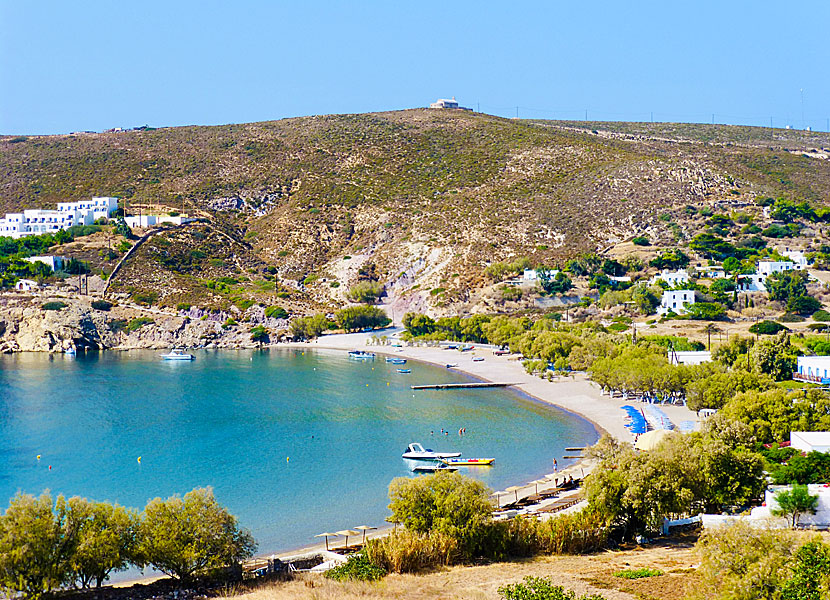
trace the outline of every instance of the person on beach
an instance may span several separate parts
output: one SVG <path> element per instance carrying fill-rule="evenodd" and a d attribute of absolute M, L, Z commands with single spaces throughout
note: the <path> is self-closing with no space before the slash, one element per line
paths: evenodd
<path fill-rule="evenodd" d="M 553 462 L 553 467 L 554 471 L 556 471 L 558 467 L 557 461 L 554 457 Z"/>

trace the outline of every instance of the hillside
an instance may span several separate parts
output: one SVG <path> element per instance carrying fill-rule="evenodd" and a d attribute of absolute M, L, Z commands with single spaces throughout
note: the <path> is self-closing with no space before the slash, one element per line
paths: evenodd
<path fill-rule="evenodd" d="M 605 124 L 509 120 L 478 113 L 419 109 L 376 114 L 309 117 L 240 125 L 171 128 L 113 133 L 0 138 L 0 213 L 97 195 L 120 195 L 128 212 L 180 211 L 203 218 L 201 222 L 155 234 L 129 258 L 111 284 L 111 291 L 154 294 L 160 304 L 192 303 L 220 307 L 244 297 L 267 304 L 278 301 L 301 310 L 335 305 L 345 299 L 345 290 L 360 277 L 379 279 L 399 308 L 428 307 L 435 311 L 476 307 L 486 286 L 482 271 L 491 262 L 527 257 L 532 263 L 554 265 L 581 252 L 608 249 L 642 233 L 658 244 L 672 244 L 687 226 L 682 207 L 710 205 L 727 209 L 755 205 L 756 198 L 784 196 L 821 205 L 830 198 L 830 163 L 820 149 L 827 146 L 827 135 L 776 129 L 774 143 L 763 143 L 770 129 L 699 125 Z M 100 251 L 87 256 L 96 268 L 110 273 L 121 254 Z"/>

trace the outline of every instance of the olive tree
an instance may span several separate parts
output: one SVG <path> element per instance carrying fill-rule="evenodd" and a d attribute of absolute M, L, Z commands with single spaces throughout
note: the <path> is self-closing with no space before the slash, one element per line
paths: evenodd
<path fill-rule="evenodd" d="M 249 532 L 238 527 L 236 518 L 216 501 L 211 488 L 199 488 L 188 493 L 184 497 L 174 496 L 165 500 L 158 498 L 150 501 L 145 508 L 139 529 L 138 562 L 151 565 L 156 569 L 179 580 L 188 581 L 210 569 L 233 565 L 252 556 L 257 544 Z"/>
<path fill-rule="evenodd" d="M 799 523 L 800 516 L 806 513 L 815 514 L 819 499 L 818 495 L 811 495 L 806 485 L 793 485 L 791 489 L 778 491 L 775 495 L 775 499 L 779 507 L 770 512 L 775 516 L 782 516 L 787 517 L 790 522 L 792 528 L 796 528 Z"/>

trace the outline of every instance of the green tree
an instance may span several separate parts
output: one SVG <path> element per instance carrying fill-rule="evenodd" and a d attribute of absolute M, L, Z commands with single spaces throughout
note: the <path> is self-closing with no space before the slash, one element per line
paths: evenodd
<path fill-rule="evenodd" d="M 71 517 L 67 504 L 62 495 L 58 497 L 53 508 L 52 498 L 47 492 L 37 498 L 26 494 L 17 494 L 5 512 L 0 518 L 0 585 L 5 593 L 11 596 L 20 592 L 27 598 L 38 598 L 69 582 L 71 570 L 70 558 L 73 554 L 77 543 L 79 523 Z"/>
<path fill-rule="evenodd" d="M 796 369 L 797 363 L 797 356 L 801 352 L 791 344 L 789 335 L 785 332 L 781 332 L 775 338 L 763 340 L 755 344 L 749 352 L 749 363 L 753 372 L 766 374 L 778 381 L 789 380 Z"/>
<path fill-rule="evenodd" d="M 120 235 L 128 239 L 132 237 L 132 231 L 123 218 L 118 218 L 113 228 L 113 234 Z"/>
<path fill-rule="evenodd" d="M 803 295 L 801 296 L 790 297 L 787 301 L 787 305 L 786 308 L 788 312 L 804 316 L 810 316 L 822 308 L 821 302 L 811 296 Z"/>
<path fill-rule="evenodd" d="M 256 544 L 250 533 L 239 528 L 235 517 L 216 502 L 211 488 L 199 488 L 188 493 L 184 497 L 174 496 L 166 500 L 158 498 L 150 501 L 144 509 L 139 530 L 138 554 L 142 563 L 151 565 L 156 569 L 181 581 L 191 581 L 193 577 L 210 569 L 234 565 L 252 556 L 256 548 Z"/>
<path fill-rule="evenodd" d="M 784 583 L 781 592 L 781 600 L 826 600 L 830 595 L 830 546 L 816 539 L 803 545 L 797 550 L 792 568 L 792 577 Z"/>
<path fill-rule="evenodd" d="M 721 409 L 720 416 L 725 419 L 746 424 L 751 430 L 752 435 L 758 443 L 772 443 L 788 440 L 791 431 L 830 431 L 830 399 L 827 395 L 816 390 L 809 390 L 805 392 L 774 388 L 763 392 L 751 391 L 740 393 Z"/>
<path fill-rule="evenodd" d="M 787 517 L 790 522 L 792 528 L 798 527 L 800 516 L 807 513 L 812 514 L 816 513 L 819 498 L 818 495 L 810 495 L 807 485 L 800 485 L 796 484 L 787 490 L 782 490 L 776 493 L 774 497 L 778 507 L 770 512 L 775 516 Z"/>
<path fill-rule="evenodd" d="M 367 328 L 386 327 L 391 321 L 383 310 L 374 306 L 353 306 L 342 309 L 335 314 L 335 321 L 339 327 L 347 331 L 353 331 Z"/>
<path fill-rule="evenodd" d="M 361 303 L 372 304 L 376 302 L 379 297 L 383 294 L 383 287 L 380 283 L 373 281 L 361 281 L 351 287 L 347 295 L 350 300 Z"/>
<path fill-rule="evenodd" d="M 754 390 L 764 391 L 775 386 L 774 381 L 767 375 L 747 372 L 742 370 L 735 370 L 725 373 L 715 373 L 707 377 L 701 378 L 689 383 L 686 389 L 687 407 L 695 411 L 705 408 L 720 409 L 738 393 Z"/>
<path fill-rule="evenodd" d="M 79 524 L 77 545 L 70 559 L 72 578 L 84 588 L 90 587 L 93 581 L 98 589 L 112 572 L 125 570 L 132 559 L 136 541 L 138 518 L 135 513 L 120 506 L 101 502 L 93 502 L 79 498 L 71 498 L 68 502 L 71 518 Z"/>
<path fill-rule="evenodd" d="M 262 325 L 256 325 L 250 329 L 251 339 L 255 343 L 260 344 L 268 342 L 269 338 L 269 334 L 267 329 Z"/>
<path fill-rule="evenodd" d="M 431 334 L 435 331 L 436 323 L 432 318 L 426 315 L 418 313 L 413 313 L 409 312 L 404 315 L 403 324 L 409 334 L 413 337 L 418 337 Z"/>
<path fill-rule="evenodd" d="M 540 284 L 545 293 L 550 294 L 564 293 L 573 288 L 572 280 L 562 271 L 557 272 L 553 277 L 548 269 L 538 269 L 538 277 Z"/>
<path fill-rule="evenodd" d="M 773 300 L 787 302 L 792 298 L 807 295 L 806 285 L 808 277 L 806 271 L 794 270 L 773 273 L 765 279 L 765 286 L 767 289 L 769 298 Z"/>
<path fill-rule="evenodd" d="M 420 533 L 439 532 L 457 539 L 462 549 L 471 556 L 481 535 L 491 518 L 493 507 L 489 500 L 490 491 L 480 482 L 457 473 L 438 473 L 416 478 L 396 478 L 389 485 L 390 508 L 393 522 L 400 523 L 410 530 Z"/>
<path fill-rule="evenodd" d="M 297 339 L 302 340 L 312 339 L 320 336 L 325 331 L 329 329 L 330 322 L 325 314 L 315 314 L 315 315 L 297 318 L 291 321 L 289 326 L 292 336 Z"/>

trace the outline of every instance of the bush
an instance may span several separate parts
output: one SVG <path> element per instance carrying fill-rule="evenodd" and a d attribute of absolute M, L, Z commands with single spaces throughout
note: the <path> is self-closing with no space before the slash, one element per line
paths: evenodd
<path fill-rule="evenodd" d="M 377 307 L 371 306 L 354 306 L 342 309 L 335 314 L 335 320 L 338 326 L 346 331 L 353 331 L 367 328 L 386 327 L 391 321 L 383 310 Z"/>
<path fill-rule="evenodd" d="M 59 311 L 69 306 L 63 302 L 59 301 L 53 301 L 42 304 L 41 308 L 45 311 Z"/>
<path fill-rule="evenodd" d="M 687 311 L 686 318 L 697 320 L 706 320 L 710 321 L 717 320 L 723 320 L 726 316 L 726 310 L 720 303 L 698 302 L 687 307 Z"/>
<path fill-rule="evenodd" d="M 105 311 L 109 311 L 113 304 L 105 300 L 95 300 L 91 302 L 91 307 L 96 310 Z"/>
<path fill-rule="evenodd" d="M 752 325 L 749 329 L 750 333 L 758 335 L 774 335 L 782 331 L 789 331 L 786 327 L 773 321 L 765 320 Z"/>
<path fill-rule="evenodd" d="M 574 591 L 566 591 L 563 587 L 553 585 L 549 578 L 540 578 L 528 576 L 522 582 L 511 584 L 498 588 L 498 593 L 506 600 L 604 600 L 603 596 L 598 595 L 584 596 L 577 597 Z"/>
<path fill-rule="evenodd" d="M 809 317 L 820 309 L 822 305 L 817 299 L 807 295 L 790 297 L 787 303 L 787 311 L 801 316 Z"/>
<path fill-rule="evenodd" d="M 823 310 L 817 310 L 812 316 L 812 320 L 820 322 L 830 322 L 830 312 Z"/>
<path fill-rule="evenodd" d="M 176 304 L 176 310 L 181 311 L 186 311 L 190 310 L 191 306 L 191 304 L 183 302 Z"/>
<path fill-rule="evenodd" d="M 150 306 L 154 304 L 158 299 L 158 293 L 154 291 L 137 291 L 132 294 L 132 300 L 136 303 L 140 305 L 146 306 Z"/>
<path fill-rule="evenodd" d="M 147 317 L 135 317 L 137 318 L 130 319 L 125 328 L 129 332 L 133 332 L 138 330 L 144 326 L 150 324 L 154 323 L 154 319 Z"/>
<path fill-rule="evenodd" d="M 378 580 L 385 576 L 387 571 L 375 565 L 369 560 L 364 552 L 360 552 L 349 557 L 346 562 L 331 569 L 325 572 L 325 577 L 338 581 L 354 580 L 361 581 L 373 581 Z"/>
<path fill-rule="evenodd" d="M 264 326 L 260 325 L 256 325 L 250 329 L 251 340 L 259 344 L 269 342 L 269 335 L 268 331 Z"/>
<path fill-rule="evenodd" d="M 271 306 L 265 309 L 265 316 L 269 318 L 282 319 L 288 318 L 288 312 L 283 308 L 279 306 Z"/>
<path fill-rule="evenodd" d="M 370 304 L 374 303 L 383 293 L 383 287 L 380 283 L 373 281 L 362 281 L 351 287 L 347 295 L 351 301 Z"/>
<path fill-rule="evenodd" d="M 662 571 L 658 569 L 644 568 L 637 569 L 627 569 L 614 574 L 615 577 L 627 579 L 637 579 L 663 575 Z"/>
<path fill-rule="evenodd" d="M 632 239 L 632 243 L 635 245 L 640 246 L 649 246 L 650 242 L 648 238 L 644 236 L 637 236 Z"/>

